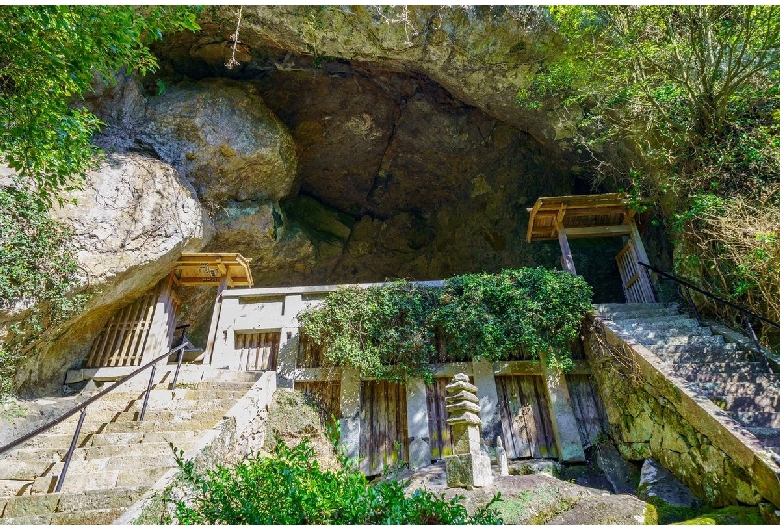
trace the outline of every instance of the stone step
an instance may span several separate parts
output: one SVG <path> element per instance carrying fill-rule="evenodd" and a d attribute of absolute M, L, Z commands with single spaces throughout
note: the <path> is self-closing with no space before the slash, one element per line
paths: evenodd
<path fill-rule="evenodd" d="M 152 389 L 149 393 L 149 403 L 179 400 L 186 400 L 195 401 L 221 399 L 229 399 L 238 400 L 246 394 L 246 391 L 242 389 L 238 390 L 232 389 L 223 390 L 219 389 L 200 389 L 180 388 L 178 385 L 175 390 L 161 389 Z M 125 395 L 126 403 L 132 402 L 139 402 L 143 403 L 144 397 L 143 392 L 139 395 L 127 393 L 120 393 Z"/>
<path fill-rule="evenodd" d="M 701 327 L 698 322 L 694 319 L 689 318 L 684 315 L 664 315 L 660 316 L 656 316 L 640 318 L 630 318 L 626 319 L 612 318 L 613 323 L 627 329 L 662 329 L 671 327 L 688 330 Z"/>
<path fill-rule="evenodd" d="M 682 353 L 684 354 L 666 355 L 658 355 L 661 360 L 668 366 L 670 371 L 680 376 L 680 372 L 676 371 L 675 367 L 683 365 L 698 365 L 701 371 L 706 371 L 708 366 L 714 364 L 724 364 L 728 359 L 727 355 L 721 354 L 699 355 Z"/>
<path fill-rule="evenodd" d="M 23 494 L 33 483 L 33 480 L 0 480 L 0 497 L 10 497 Z M 2 513 L 2 508 L 0 505 L 0 513 Z"/>
<path fill-rule="evenodd" d="M 707 372 L 704 365 L 701 371 L 684 375 L 684 379 L 690 382 L 725 385 L 730 385 L 738 383 L 752 383 L 760 385 L 777 385 L 780 381 L 780 376 L 771 374 L 759 374 L 747 372 L 729 373 Z"/>
<path fill-rule="evenodd" d="M 729 412 L 768 412 L 770 413 L 778 411 L 778 396 L 737 396 L 709 395 L 708 398 L 721 408 Z"/>
<path fill-rule="evenodd" d="M 247 391 L 254 385 L 254 381 L 239 382 L 233 381 L 202 381 L 195 383 L 184 383 L 178 382 L 175 390 L 182 390 L 186 389 L 199 390 L 208 390 Z M 170 390 L 171 384 L 170 382 L 165 382 L 154 386 L 153 389 L 158 390 Z"/>
<path fill-rule="evenodd" d="M 76 472 L 69 469 L 63 484 L 62 492 L 84 492 L 106 490 L 117 488 L 147 488 L 154 484 L 161 476 L 175 466 L 164 466 L 162 467 L 140 467 L 136 469 L 126 470 L 115 469 L 98 472 Z M 56 482 L 58 474 L 46 477 L 42 477 L 40 481 L 47 480 Z"/>
<path fill-rule="evenodd" d="M 713 332 L 708 328 L 699 328 L 687 330 L 676 328 L 670 328 L 666 329 L 636 330 L 624 330 L 641 343 L 650 341 L 653 342 L 666 339 L 686 338 L 693 339 L 697 337 L 711 337 Z"/>
<path fill-rule="evenodd" d="M 780 428 L 780 412 L 736 412 L 731 414 L 734 419 L 746 426 L 757 427 Z"/>
<path fill-rule="evenodd" d="M 200 417 L 207 419 L 216 418 L 215 422 L 220 419 L 223 412 L 227 411 L 230 407 L 223 410 L 216 409 L 212 407 L 200 408 L 198 402 L 193 401 L 190 406 L 177 408 L 176 413 L 157 406 L 160 402 L 150 400 L 143 421 L 162 420 L 174 421 L 180 419 L 192 419 Z M 108 423 L 119 421 L 132 421 L 138 418 L 143 407 L 143 401 L 138 404 L 125 405 L 121 410 L 94 414 L 88 409 L 81 431 L 85 433 L 102 431 L 103 426 Z M 46 435 L 73 435 L 77 425 L 77 421 L 69 422 L 58 425 L 46 431 Z M 232 406 L 237 400 L 219 400 L 220 409 L 228 404 Z"/>
<path fill-rule="evenodd" d="M 735 362 L 682 362 L 674 363 L 672 368 L 675 374 L 685 379 L 688 375 L 695 374 L 702 374 L 745 375 L 750 376 L 764 374 L 762 364 L 757 362 L 733 361 Z"/>
<path fill-rule="evenodd" d="M 55 525 L 110 525 L 126 511 L 129 506 L 119 508 L 105 509 L 58 513 L 52 515 L 50 524 Z"/>
<path fill-rule="evenodd" d="M 760 427 L 745 427 L 750 432 L 766 446 L 773 447 L 780 445 L 780 429 L 776 428 Z"/>
<path fill-rule="evenodd" d="M 227 412 L 239 399 L 229 398 L 231 399 L 221 399 L 194 401 L 190 400 L 177 400 L 161 402 L 153 402 L 150 400 L 146 411 L 152 410 L 159 411 L 190 410 L 206 412 L 207 411 L 216 411 Z M 138 412 L 142 411 L 143 399 L 132 402 L 124 412 Z"/>
<path fill-rule="evenodd" d="M 659 303 L 648 304 L 632 303 L 627 303 L 623 304 L 594 304 L 595 310 L 606 317 L 620 316 L 635 314 L 640 316 L 649 315 L 669 315 L 678 314 L 678 306 L 675 304 L 668 305 Z"/>
<path fill-rule="evenodd" d="M 155 410 L 147 410 L 143 421 L 164 422 L 162 421 L 175 422 L 194 420 L 219 422 L 224 416 L 224 412 L 217 410 L 209 410 L 205 411 L 194 409 L 182 409 L 178 410 L 163 410 L 159 411 Z M 116 422 L 138 421 L 140 417 L 140 411 L 121 412 L 116 418 Z"/>
<path fill-rule="evenodd" d="M 139 458 L 131 456 L 127 457 L 119 455 L 111 457 L 97 458 L 86 460 L 71 460 L 68 470 L 68 476 L 72 473 L 76 475 L 117 471 L 136 471 L 150 468 L 173 467 L 176 465 L 173 452 L 169 447 L 165 447 L 165 452 L 155 453 Z M 45 474 L 49 476 L 59 476 L 64 466 L 64 462 L 58 462 Z"/>
<path fill-rule="evenodd" d="M 62 514 L 83 512 L 97 510 L 126 509 L 139 499 L 147 488 L 143 487 L 127 488 L 119 488 L 78 492 L 69 492 L 51 493 L 39 495 L 23 495 L 5 499 L 5 505 L 2 515 L 3 519 L 12 518 L 31 517 L 58 513 Z"/>
<path fill-rule="evenodd" d="M 694 388 L 704 395 L 710 396 L 753 397 L 776 397 L 780 396 L 780 386 L 775 382 L 771 382 L 764 384 L 753 382 L 733 382 L 728 384 L 700 382 L 689 384 Z"/>
<path fill-rule="evenodd" d="M 45 474 L 53 467 L 54 463 L 49 461 L 21 461 L 9 458 L 0 461 L 0 480 L 29 481 L 33 480 L 37 477 Z"/>
<path fill-rule="evenodd" d="M 174 421 L 123 421 L 106 424 L 99 434 L 116 433 L 144 432 L 173 431 L 177 430 L 186 431 L 207 430 L 213 428 L 218 422 L 210 418 Z"/>
<path fill-rule="evenodd" d="M 657 347 L 692 345 L 701 346 L 716 346 L 725 344 L 723 337 L 719 335 L 701 336 L 703 335 L 679 335 L 678 336 L 651 338 L 642 338 L 639 342 L 648 347 L 652 346 Z"/>
<path fill-rule="evenodd" d="M 126 445 L 115 445 L 91 446 L 75 449 L 72 456 L 72 460 L 84 460 L 104 458 L 116 456 L 134 457 L 161 454 L 171 452 L 168 444 L 164 442 L 156 442 L 154 443 L 141 443 Z M 13 460 L 22 461 L 61 462 L 65 457 L 69 448 L 64 446 L 59 448 L 31 448 L 18 450 L 12 454 Z M 187 448 L 182 447 L 185 451 Z"/>
<path fill-rule="evenodd" d="M 90 445 L 95 446 L 127 445 L 131 444 L 164 443 L 172 442 L 177 447 L 186 450 L 193 446 L 207 430 L 183 430 L 179 431 L 167 430 L 162 430 L 158 431 L 146 432 L 139 431 L 120 433 L 104 433 L 96 434 L 92 437 Z"/>
<path fill-rule="evenodd" d="M 124 513 L 126 508 L 122 508 L 99 510 L 91 510 L 76 512 L 57 512 L 52 514 L 24 517 L 0 518 L 0 525 L 109 525 Z"/>
<path fill-rule="evenodd" d="M 671 355 L 683 353 L 692 354 L 714 354 L 731 353 L 735 354 L 735 361 L 738 355 L 742 355 L 741 351 L 738 345 L 733 343 L 720 343 L 718 344 L 688 344 L 666 345 L 655 345 L 652 350 L 658 355 Z"/>

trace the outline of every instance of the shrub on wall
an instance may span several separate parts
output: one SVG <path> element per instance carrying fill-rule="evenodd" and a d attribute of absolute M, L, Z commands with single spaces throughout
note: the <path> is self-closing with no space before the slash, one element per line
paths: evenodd
<path fill-rule="evenodd" d="M 399 381 L 412 376 L 428 376 L 428 365 L 442 356 L 452 360 L 507 360 L 521 348 L 534 358 L 544 355 L 551 366 L 566 369 L 572 365 L 568 344 L 577 337 L 580 322 L 591 305 L 592 289 L 582 278 L 564 272 L 539 268 L 524 268 L 492 274 L 468 274 L 447 279 L 443 288 L 422 287 L 403 280 L 384 286 L 363 289 L 356 287 L 343 288 L 327 296 L 321 305 L 304 311 L 298 316 L 302 332 L 323 348 L 325 357 L 331 364 L 356 368 L 362 376 Z"/>

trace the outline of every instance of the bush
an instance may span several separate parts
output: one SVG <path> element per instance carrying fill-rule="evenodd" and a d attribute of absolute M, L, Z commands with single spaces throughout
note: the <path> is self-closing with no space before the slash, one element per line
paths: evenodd
<path fill-rule="evenodd" d="M 290 449 L 282 440 L 278 440 L 272 456 L 247 459 L 233 467 L 221 466 L 202 475 L 194 471 L 192 462 L 183 462 L 179 452 L 177 459 L 189 494 L 177 499 L 167 498 L 174 506 L 174 514 L 178 524 L 260 524 L 265 525 L 300 524 L 500 524 L 501 520 L 489 505 L 470 517 L 457 497 L 449 501 L 428 491 L 418 490 L 408 497 L 404 493 L 405 482 L 387 481 L 371 486 L 360 472 L 349 466 L 335 472 L 321 470 L 308 439 Z"/>
<path fill-rule="evenodd" d="M 69 293 L 78 285 L 78 266 L 70 233 L 50 216 L 45 205 L 31 193 L 10 187 L 0 188 L 0 312 L 12 312 L 27 308 L 33 309 L 24 315 L 24 322 L 15 324 L 6 323 L 0 331 L 0 401 L 12 392 L 17 367 L 24 354 L 45 330 L 67 319 L 82 308 L 86 300 L 86 295 Z"/>
<path fill-rule="evenodd" d="M 580 322 L 591 305 L 592 290 L 582 278 L 561 271 L 527 268 L 492 274 L 469 274 L 448 279 L 443 288 L 422 287 L 401 280 L 385 286 L 365 288 L 349 287 L 328 295 L 321 305 L 304 311 L 297 316 L 303 333 L 324 349 L 324 356 L 331 364 L 354 367 L 364 377 L 401 381 L 410 376 L 428 376 L 428 364 L 442 360 L 465 361 L 476 359 L 509 360 L 521 350 L 535 358 L 545 355 L 550 365 L 565 369 L 572 365 L 568 344 L 577 337 Z"/>

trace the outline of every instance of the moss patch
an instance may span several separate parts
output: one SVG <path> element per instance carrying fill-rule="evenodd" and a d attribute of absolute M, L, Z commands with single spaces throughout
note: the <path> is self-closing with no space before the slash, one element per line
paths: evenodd
<path fill-rule="evenodd" d="M 765 524 L 758 507 L 752 507 L 733 505 L 718 509 L 707 506 L 697 508 L 673 506 L 662 501 L 653 499 L 647 506 L 645 514 L 645 524 L 653 525 L 660 524 L 693 525 L 746 525 Z"/>
<path fill-rule="evenodd" d="M 765 524 L 758 507 L 734 506 L 729 506 L 724 508 L 718 509 L 675 524 L 696 525 L 761 525 Z"/>

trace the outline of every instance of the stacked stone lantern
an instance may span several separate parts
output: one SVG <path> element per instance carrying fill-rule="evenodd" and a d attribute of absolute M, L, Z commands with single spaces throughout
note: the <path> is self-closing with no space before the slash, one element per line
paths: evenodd
<path fill-rule="evenodd" d="M 470 383 L 467 374 L 460 373 L 454 376 L 452 383 L 446 386 L 447 395 L 445 399 L 447 411 L 449 415 L 447 422 L 452 427 L 453 455 L 445 458 L 447 482 L 449 487 L 482 487 L 491 484 L 493 480 L 489 457 L 480 453 L 480 434 L 481 422 L 479 414 L 480 408 L 476 394 L 477 387 Z"/>

